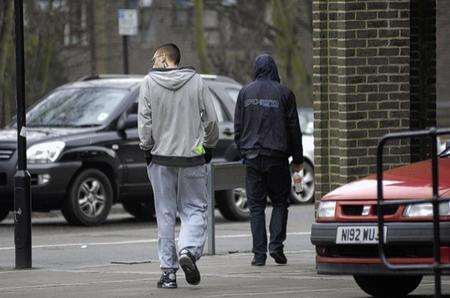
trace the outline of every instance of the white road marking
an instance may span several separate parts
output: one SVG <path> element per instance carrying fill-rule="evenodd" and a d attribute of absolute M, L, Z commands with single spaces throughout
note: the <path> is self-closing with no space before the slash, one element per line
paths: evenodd
<path fill-rule="evenodd" d="M 277 291 L 257 292 L 247 292 L 241 291 L 238 293 L 226 293 L 214 295 L 204 296 L 207 297 L 235 297 L 252 296 L 256 296 L 269 295 L 274 297 L 275 295 L 286 294 L 293 294 L 298 293 L 300 289 L 301 290 L 308 288 L 306 287 L 289 287 L 290 290 L 281 291 Z"/>
<path fill-rule="evenodd" d="M 35 245 L 31 247 L 34 249 L 57 248 L 72 247 L 96 246 L 115 245 L 140 244 L 157 243 L 158 239 L 154 238 L 152 239 L 148 239 L 124 241 L 106 242 L 79 243 L 69 243 L 57 244 L 39 245 Z M 216 239 L 221 239 L 242 238 L 248 238 L 252 236 L 251 234 L 236 234 L 234 235 L 220 235 L 216 236 Z M 311 232 L 291 232 L 286 234 L 289 236 L 310 236 Z M 13 250 L 16 248 L 14 247 L 0 247 L 0 251 Z"/>
<path fill-rule="evenodd" d="M 207 297 L 232 297 L 255 296 L 262 296 L 269 295 L 274 297 L 275 295 L 286 294 L 312 293 L 319 292 L 331 292 L 354 291 L 361 291 L 357 288 L 348 288 L 326 289 L 308 289 L 308 287 L 289 287 L 289 289 L 295 288 L 296 290 L 275 291 L 257 292 L 250 292 L 230 293 L 226 293 L 214 295 L 204 296 Z"/>

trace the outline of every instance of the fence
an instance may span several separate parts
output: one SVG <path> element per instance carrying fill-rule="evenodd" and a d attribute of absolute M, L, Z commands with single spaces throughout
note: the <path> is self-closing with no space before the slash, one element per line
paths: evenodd
<path fill-rule="evenodd" d="M 442 129 L 438 130 L 434 129 L 409 132 L 394 133 L 384 136 L 378 145 L 377 152 L 377 207 L 378 231 L 384 231 L 384 225 L 383 206 L 391 205 L 432 203 L 433 209 L 433 241 L 434 263 L 429 265 L 395 265 L 390 262 L 386 254 L 385 247 L 384 233 L 380 232 L 378 246 L 380 258 L 388 269 L 394 271 L 413 271 L 420 272 L 424 274 L 433 271 L 435 278 L 435 297 L 441 297 L 441 278 L 442 270 L 449 270 L 450 266 L 442 264 L 440 253 L 441 246 L 439 204 L 449 200 L 439 197 L 439 166 L 437 152 L 437 137 L 441 135 L 450 135 L 450 129 Z M 431 143 L 432 185 L 432 199 L 413 200 L 396 200 L 384 201 L 383 190 L 383 149 L 387 142 L 391 140 L 405 139 L 418 138 L 429 138 Z"/>

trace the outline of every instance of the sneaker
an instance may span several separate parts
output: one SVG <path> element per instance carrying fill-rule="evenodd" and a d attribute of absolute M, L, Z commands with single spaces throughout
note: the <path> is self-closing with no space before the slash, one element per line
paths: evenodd
<path fill-rule="evenodd" d="M 185 274 L 186 280 L 189 284 L 194 285 L 195 285 L 199 284 L 201 279 L 199 270 L 198 270 L 194 256 L 188 251 L 187 250 L 183 250 L 180 254 L 179 261 L 179 263 L 181 267 Z"/>
<path fill-rule="evenodd" d="M 170 272 L 163 272 L 160 279 L 157 283 L 157 287 L 160 288 L 168 288 L 170 289 L 177 288 L 176 276 L 176 272 L 172 272 L 168 271 Z"/>
<path fill-rule="evenodd" d="M 275 261 L 278 264 L 285 264 L 287 263 L 287 259 L 283 251 L 274 251 L 276 252 L 271 252 L 270 255 Z"/>

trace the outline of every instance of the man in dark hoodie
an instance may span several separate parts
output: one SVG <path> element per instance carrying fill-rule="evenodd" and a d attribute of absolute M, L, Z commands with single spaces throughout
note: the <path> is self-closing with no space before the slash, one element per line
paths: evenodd
<path fill-rule="evenodd" d="M 144 150 L 148 166 L 147 171 L 153 187 L 158 230 L 158 253 L 163 274 L 156 285 L 161 288 L 177 288 L 176 273 L 179 264 L 185 273 L 187 282 L 194 285 L 200 283 L 200 274 L 195 262 L 201 257 L 206 237 L 206 213 L 207 209 L 206 186 L 207 171 L 205 163 L 209 163 L 212 157 L 212 150 L 218 140 L 218 126 L 212 96 L 200 75 L 191 68 L 178 68 L 181 56 L 178 46 L 171 44 L 164 44 L 157 49 L 153 58 L 153 68 L 143 81 L 140 91 L 139 99 L 138 128 L 140 140 L 140 147 Z M 181 220 L 181 226 L 178 243 L 178 254 L 175 245 L 175 228 L 177 211 Z"/>
<path fill-rule="evenodd" d="M 291 176 L 288 158 L 293 156 L 292 169 L 297 172 L 303 170 L 303 159 L 302 138 L 297 111 L 295 96 L 288 88 L 280 84 L 277 67 L 272 57 L 268 55 L 260 55 L 255 59 L 254 74 L 254 81 L 242 88 L 239 94 L 235 111 L 235 142 L 243 157 L 246 165 L 246 189 L 251 218 L 251 229 L 253 237 L 253 249 L 254 257 L 251 264 L 257 266 L 264 266 L 267 258 L 267 237 L 265 221 L 265 210 L 268 196 L 270 197 L 273 207 L 270 223 L 270 235 L 269 252 L 277 264 L 286 264 L 287 260 L 283 250 L 283 243 L 286 238 L 286 229 L 288 213 L 289 198 L 291 191 Z"/>

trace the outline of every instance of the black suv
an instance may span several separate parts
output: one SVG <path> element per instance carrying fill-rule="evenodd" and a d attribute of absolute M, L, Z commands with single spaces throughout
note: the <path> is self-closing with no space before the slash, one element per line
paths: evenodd
<path fill-rule="evenodd" d="M 151 186 L 147 177 L 145 160 L 138 145 L 137 120 L 137 99 L 143 76 L 91 76 L 57 88 L 29 109 L 27 113 L 28 166 L 32 179 L 32 207 L 34 211 L 61 210 L 67 221 L 72 224 L 83 225 L 96 225 L 105 221 L 113 204 L 120 202 L 126 211 L 141 220 L 149 220 L 153 218 L 154 208 Z M 229 78 L 219 76 L 205 75 L 203 77 L 214 96 L 214 103 L 220 124 L 220 139 L 215 151 L 215 158 L 222 158 L 233 143 L 233 116 L 235 100 L 242 85 Z M 0 131 L 0 220 L 4 219 L 13 208 L 13 179 L 17 166 L 17 154 L 16 131 L 14 124 Z M 232 220 L 242 220 L 248 218 L 248 211 L 234 191 L 223 191 L 216 194 L 218 207 L 225 217 Z"/>

